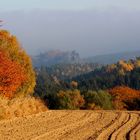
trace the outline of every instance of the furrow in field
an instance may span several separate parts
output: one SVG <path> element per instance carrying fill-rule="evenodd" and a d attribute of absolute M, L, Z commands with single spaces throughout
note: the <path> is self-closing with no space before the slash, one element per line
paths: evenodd
<path fill-rule="evenodd" d="M 58 139 L 56 140 L 68 139 L 66 140 L 70 139 L 74 139 L 72 140 L 77 139 L 77 140 L 82 138 L 78 136 L 78 130 L 82 129 L 80 128 L 85 128 L 85 126 L 89 126 L 89 122 L 90 124 L 91 120 L 97 122 L 101 117 L 100 118 L 101 114 L 102 113 L 87 113 L 84 117 L 83 119 L 80 119 L 74 122 L 75 123 L 70 123 L 66 125 L 60 127 L 60 126 L 56 129 L 52 131 L 48 132 L 47 132 L 44 134 L 40 136 L 35 138 L 35 140 L 54 139 L 52 140 Z M 77 117 L 79 118 L 79 114 Z M 70 119 L 72 118 L 68 118 L 66 119 Z M 83 134 L 84 136 L 84 132 L 83 130 Z"/>
<path fill-rule="evenodd" d="M 17 118 L 10 120 L 8 120 L 0 121 L 0 140 L 55 140 L 128 140 L 126 139 L 135 140 L 140 140 L 140 112 L 115 111 L 48 111 L 46 112 L 26 117 Z"/>
<path fill-rule="evenodd" d="M 127 121 L 117 130 L 112 134 L 111 140 L 126 140 L 130 138 L 126 135 L 132 130 L 130 129 L 134 129 L 132 128 L 137 124 L 139 119 L 139 115 L 138 114 L 130 113 L 132 114 L 128 113 Z"/>
<path fill-rule="evenodd" d="M 98 140 L 107 140 L 111 139 L 112 134 L 119 128 L 120 128 L 120 127 L 124 122 L 125 124 L 126 118 L 126 113 L 122 113 L 120 111 L 118 116 L 111 125 L 104 129 L 100 134 L 97 139 Z"/>
<path fill-rule="evenodd" d="M 98 137 L 102 132 L 103 131 L 108 127 L 113 124 L 116 119 L 120 117 L 120 113 L 116 112 L 118 113 L 114 112 L 115 113 L 106 112 L 104 115 L 104 119 L 102 119 L 96 127 L 97 130 L 96 133 L 92 134 L 88 139 L 89 140 L 97 139 Z"/>

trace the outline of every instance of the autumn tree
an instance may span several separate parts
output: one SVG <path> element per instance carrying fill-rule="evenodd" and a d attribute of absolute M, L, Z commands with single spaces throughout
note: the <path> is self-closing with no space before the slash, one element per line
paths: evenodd
<path fill-rule="evenodd" d="M 121 59 L 118 63 L 118 66 L 119 68 L 124 70 L 125 71 L 132 71 L 134 69 L 134 65 L 131 63 L 126 62 L 122 60 Z"/>
<path fill-rule="evenodd" d="M 72 90 L 62 91 L 63 90 L 59 91 L 58 95 L 57 93 L 59 105 L 59 109 L 78 109 L 84 105 L 84 99 L 82 95 L 81 95 L 79 90 Z"/>
<path fill-rule="evenodd" d="M 118 99 L 124 101 L 122 100 L 127 100 L 135 98 L 140 98 L 140 91 L 139 90 L 135 90 L 125 86 L 118 86 L 116 87 L 115 87 L 109 90 L 109 92 L 110 94 Z"/>
<path fill-rule="evenodd" d="M 18 88 L 25 82 L 26 78 L 26 76 L 24 70 L 21 65 L 16 62 L 11 61 L 4 53 L 5 52 L 0 51 L 0 93 L 4 94 L 5 96 L 12 97 Z"/>
<path fill-rule="evenodd" d="M 20 46 L 20 45 L 15 36 L 13 36 L 8 32 L 4 30 L 1 30 L 0 33 L 0 94 L 9 94 L 9 93 L 13 95 L 23 95 L 32 94 L 34 90 L 35 82 L 35 74 L 33 70 L 30 58 Z"/>
<path fill-rule="evenodd" d="M 119 86 L 115 87 L 107 91 L 114 97 L 113 99 L 114 105 L 116 109 L 121 109 L 119 110 L 127 108 L 126 104 L 125 103 L 125 102 L 129 102 L 134 100 L 135 99 L 140 99 L 140 91 L 138 90 L 132 89 L 128 87 L 124 86 Z"/>
<path fill-rule="evenodd" d="M 77 88 L 78 87 L 78 83 L 76 81 L 72 81 L 70 84 L 71 87 L 73 88 Z"/>
<path fill-rule="evenodd" d="M 108 92 L 101 90 L 97 91 L 93 91 L 89 90 L 89 91 L 83 93 L 85 101 L 85 109 L 89 109 L 96 110 L 103 108 L 101 109 L 109 110 L 113 109 L 112 101 L 112 97 Z"/>

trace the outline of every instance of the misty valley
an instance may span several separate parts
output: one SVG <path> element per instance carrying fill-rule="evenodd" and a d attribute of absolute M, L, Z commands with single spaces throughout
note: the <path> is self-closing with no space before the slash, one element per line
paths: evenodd
<path fill-rule="evenodd" d="M 36 82 L 35 92 L 34 96 L 43 99 L 49 109 L 79 109 L 102 110 L 102 109 L 109 110 L 139 110 L 140 108 L 140 64 L 140 60 L 139 56 L 140 52 L 135 52 L 112 54 L 102 56 L 86 58 L 81 58 L 79 54 L 75 51 L 69 52 L 64 52 L 56 50 L 52 50 L 32 58 L 37 77 Z M 114 61 L 114 63 L 111 62 Z"/>

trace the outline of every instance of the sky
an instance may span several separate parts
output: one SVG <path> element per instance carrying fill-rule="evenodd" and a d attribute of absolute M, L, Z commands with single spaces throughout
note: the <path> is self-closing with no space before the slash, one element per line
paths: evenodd
<path fill-rule="evenodd" d="M 85 10 L 92 9 L 105 8 L 105 9 L 109 7 L 121 7 L 127 9 L 140 9 L 140 1 L 138 0 L 103 0 L 23 0 L 25 1 L 15 0 L 10 1 L 8 0 L 3 0 L 5 1 L 1 1 L 0 7 L 1 11 L 18 10 L 20 9 L 25 10 L 38 9 L 55 10 Z"/>
<path fill-rule="evenodd" d="M 80 53 L 83 57 L 92 56 L 100 54 L 106 54 L 118 52 L 131 51 L 140 50 L 140 27 L 139 29 L 140 21 L 140 0 L 76 0 L 26 0 L 22 1 L 16 0 L 8 1 L 10 0 L 5 0 L 1 1 L 0 8 L 0 19 L 4 20 L 4 24 L 2 28 L 9 30 L 12 34 L 16 35 L 20 42 L 22 46 L 29 54 L 34 55 L 49 50 L 53 49 L 57 49 L 65 51 L 70 50 L 75 50 Z"/>

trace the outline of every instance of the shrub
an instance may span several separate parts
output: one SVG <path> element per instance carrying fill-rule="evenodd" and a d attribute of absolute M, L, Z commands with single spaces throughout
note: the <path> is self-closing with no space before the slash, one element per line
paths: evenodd
<path fill-rule="evenodd" d="M 36 114 L 40 112 L 43 112 L 47 110 L 47 108 L 43 101 L 39 99 L 32 97 L 26 97 L 14 98 L 10 100 L 2 96 L 0 96 L 0 119 L 10 119 L 16 117 L 21 117 L 29 115 Z"/>
<path fill-rule="evenodd" d="M 59 107 L 57 108 L 62 109 L 78 109 L 84 105 L 84 101 L 83 96 L 82 97 L 79 90 L 68 90 L 66 91 L 59 91 L 59 93 L 57 95 L 58 99 L 58 103 Z"/>
<path fill-rule="evenodd" d="M 98 91 L 90 91 L 92 90 L 89 91 L 85 93 L 84 94 L 84 98 L 86 103 L 85 104 L 85 108 L 90 109 L 102 109 L 100 108 L 108 110 L 113 109 L 112 101 L 112 97 L 108 92 L 100 90 Z"/>

